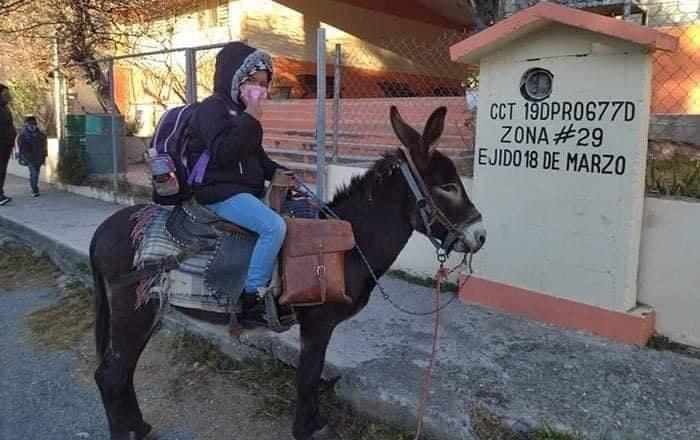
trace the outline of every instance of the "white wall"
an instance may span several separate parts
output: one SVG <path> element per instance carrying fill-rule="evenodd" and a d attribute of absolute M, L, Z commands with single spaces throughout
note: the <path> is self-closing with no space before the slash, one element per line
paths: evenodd
<path fill-rule="evenodd" d="M 657 331 L 676 341 L 695 346 L 700 347 L 700 201 L 686 201 L 646 197 L 645 201 L 638 281 L 638 296 L 639 302 L 651 305 L 657 311 Z"/>
<path fill-rule="evenodd" d="M 474 197 L 491 229 L 489 244 L 479 259 L 479 271 L 494 281 L 625 313 L 637 305 L 636 279 L 643 205 L 652 60 L 643 48 L 568 27 L 551 25 L 481 59 L 474 170 Z M 521 95 L 520 80 L 532 68 L 545 68 L 553 74 L 551 96 L 540 104 L 529 102 Z M 526 110 L 573 103 L 599 111 L 578 117 L 530 112 Z M 624 102 L 634 110 L 622 117 L 612 110 L 611 101 Z M 556 135 L 566 127 L 575 131 L 571 139 L 560 142 Z M 518 129 L 537 132 L 536 139 L 518 139 Z M 586 133 L 599 132 L 598 141 L 586 140 Z M 504 161 L 509 155 L 522 159 Z M 613 162 L 623 165 L 614 170 Z M 609 102 L 605 109 L 599 102 Z M 596 161 L 600 166 L 588 166 Z"/>
<path fill-rule="evenodd" d="M 698 268 L 700 254 L 700 201 L 671 200 L 645 197 L 638 279 L 638 302 L 654 307 L 657 315 L 657 331 L 673 340 L 686 344 L 700 347 L 700 272 Z M 433 247 L 425 237 L 415 233 L 394 264 L 393 268 L 424 276 L 433 276 L 437 267 Z M 330 165 L 328 172 L 328 188 L 331 196 L 340 185 L 348 182 L 353 175 L 364 173 L 367 168 Z M 463 178 L 465 188 L 470 195 L 474 183 L 471 179 Z M 490 228 L 486 219 L 486 226 L 491 238 L 499 232 Z M 474 258 L 475 270 L 479 273 L 480 255 Z M 545 266 L 544 262 L 532 261 L 533 265 Z"/>

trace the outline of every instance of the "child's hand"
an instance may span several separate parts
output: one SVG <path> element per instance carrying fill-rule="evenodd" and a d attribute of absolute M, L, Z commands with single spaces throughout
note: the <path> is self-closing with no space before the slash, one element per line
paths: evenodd
<path fill-rule="evenodd" d="M 240 98 L 246 106 L 246 112 L 257 119 L 261 121 L 263 112 L 261 103 L 267 98 L 267 89 L 261 86 L 250 84 L 243 84 L 240 89 Z"/>

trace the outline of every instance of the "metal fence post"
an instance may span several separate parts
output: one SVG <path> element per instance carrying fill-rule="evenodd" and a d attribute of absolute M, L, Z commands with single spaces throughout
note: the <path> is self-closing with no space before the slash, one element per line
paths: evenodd
<path fill-rule="evenodd" d="M 115 194 L 117 193 L 119 188 L 118 183 L 118 167 L 117 144 L 117 133 L 116 129 L 117 121 L 117 111 L 115 101 L 115 86 L 114 65 L 114 61 L 110 60 L 108 63 L 109 96 L 109 103 L 111 118 L 111 132 L 112 154 L 113 176 L 113 187 Z"/>
<path fill-rule="evenodd" d="M 322 200 L 326 201 L 325 174 L 325 155 L 326 151 L 325 144 L 325 123 L 326 119 L 325 114 L 326 84 L 326 33 L 324 28 L 317 29 L 317 111 L 316 134 L 317 162 L 317 173 L 316 178 L 317 190 L 317 194 Z"/>
<path fill-rule="evenodd" d="M 185 49 L 186 63 L 186 96 L 188 105 L 197 102 L 197 79 L 196 56 L 196 50 L 192 48 Z"/>
<path fill-rule="evenodd" d="M 60 147 L 63 130 L 63 120 L 62 115 L 63 111 L 62 98 L 62 87 L 60 65 L 60 59 L 58 37 L 55 35 L 53 42 L 54 86 L 55 123 L 56 135 Z"/>
<path fill-rule="evenodd" d="M 335 61 L 334 84 L 334 91 L 333 110 L 334 112 L 332 142 L 333 144 L 332 163 L 337 163 L 338 157 L 338 144 L 339 130 L 340 108 L 341 82 L 341 56 L 342 56 L 340 44 L 335 44 Z"/>

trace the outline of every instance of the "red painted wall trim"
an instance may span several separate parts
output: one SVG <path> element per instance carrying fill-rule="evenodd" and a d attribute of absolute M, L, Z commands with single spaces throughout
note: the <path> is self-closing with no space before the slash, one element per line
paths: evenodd
<path fill-rule="evenodd" d="M 589 331 L 598 335 L 630 344 L 645 345 L 655 330 L 655 311 L 642 315 L 613 311 L 504 284 L 472 276 L 465 284 L 462 278 L 459 294 L 462 301 L 483 305 L 513 314 L 563 327 Z"/>

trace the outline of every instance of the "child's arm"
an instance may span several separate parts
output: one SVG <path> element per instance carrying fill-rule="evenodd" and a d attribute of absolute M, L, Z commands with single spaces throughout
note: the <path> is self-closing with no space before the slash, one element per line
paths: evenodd
<path fill-rule="evenodd" d="M 287 169 L 270 158 L 265 151 L 261 146 L 258 151 L 258 156 L 263 168 L 266 180 L 271 181 L 272 177 L 274 176 L 275 172 L 278 168 L 283 169 Z"/>

